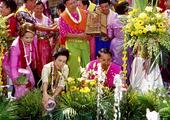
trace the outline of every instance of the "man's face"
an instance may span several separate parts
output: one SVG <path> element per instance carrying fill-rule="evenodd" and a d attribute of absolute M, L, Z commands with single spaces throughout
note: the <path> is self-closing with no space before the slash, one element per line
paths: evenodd
<path fill-rule="evenodd" d="M 77 5 L 77 0 L 68 0 L 65 5 L 67 8 L 73 10 L 71 9 L 76 9 Z"/>
<path fill-rule="evenodd" d="M 102 13 L 106 15 L 110 14 L 109 13 L 109 9 L 110 9 L 109 3 L 102 3 L 104 4 L 100 4 L 100 8 Z"/>

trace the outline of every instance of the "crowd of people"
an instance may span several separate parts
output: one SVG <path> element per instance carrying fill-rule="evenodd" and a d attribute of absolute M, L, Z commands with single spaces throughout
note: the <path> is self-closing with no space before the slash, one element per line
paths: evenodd
<path fill-rule="evenodd" d="M 37 87 L 42 87 L 43 95 L 43 102 L 44 106 L 47 106 L 48 99 L 53 99 L 60 94 L 61 91 L 65 89 L 65 80 L 69 77 L 77 78 L 80 77 L 80 68 L 82 67 L 86 68 L 86 72 L 93 70 L 94 71 L 98 71 L 98 64 L 101 63 L 102 70 L 105 75 L 105 81 L 104 85 L 110 88 L 114 88 L 114 74 L 121 74 L 122 66 L 123 63 L 122 58 L 124 39 L 124 34 L 122 30 L 124 24 L 124 17 L 121 16 L 127 16 L 131 3 L 125 0 L 114 1 L 114 5 L 111 0 L 100 0 L 97 6 L 95 2 L 87 0 L 64 0 L 59 2 L 56 6 L 58 18 L 52 18 L 48 13 L 44 3 L 40 0 L 25 0 L 22 6 L 18 6 L 14 0 L 1 0 L 0 7 L 0 14 L 4 17 L 6 17 L 9 31 L 9 36 L 16 39 L 10 43 L 9 49 L 4 56 L 3 63 L 3 67 L 8 77 L 7 81 L 11 80 L 14 87 L 13 94 L 18 100 L 29 91 Z M 88 12 L 98 10 L 102 13 L 107 16 L 107 35 L 93 35 L 85 33 Z M 132 74 L 130 78 L 131 70 L 133 73 L 131 66 L 133 59 L 133 55 L 131 49 L 128 49 L 127 85 L 132 77 Z M 165 80 L 169 84 L 170 77 L 169 67 L 163 71 L 161 79 Z M 165 0 L 166 9 L 165 14 L 169 19 L 170 0 Z M 22 74 L 25 74 L 26 83 L 20 83 L 19 81 L 23 79 Z M 95 79 L 95 74 L 92 76 L 88 76 L 88 79 Z M 141 69 L 143 64 L 141 63 L 141 67 L 137 69 Z M 161 80 L 159 84 L 163 85 Z"/>

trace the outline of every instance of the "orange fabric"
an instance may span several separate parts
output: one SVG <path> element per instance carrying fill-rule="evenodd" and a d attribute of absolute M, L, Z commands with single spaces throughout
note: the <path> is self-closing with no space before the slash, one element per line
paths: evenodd
<path fill-rule="evenodd" d="M 87 12 L 83 11 L 85 10 L 79 9 L 80 11 L 80 13 L 82 17 L 82 21 L 78 24 L 74 23 L 69 16 L 65 10 L 61 15 L 61 16 L 68 25 L 73 29 L 78 30 L 84 32 L 85 31 L 86 23 L 87 16 Z"/>

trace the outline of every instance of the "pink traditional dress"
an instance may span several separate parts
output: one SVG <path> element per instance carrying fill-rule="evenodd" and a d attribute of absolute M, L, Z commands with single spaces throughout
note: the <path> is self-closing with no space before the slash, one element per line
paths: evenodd
<path fill-rule="evenodd" d="M 113 63 L 110 63 L 109 67 L 108 67 L 107 71 L 102 71 L 105 73 L 106 77 L 106 79 L 104 85 L 110 88 L 113 88 L 114 86 L 114 78 L 115 74 L 119 74 L 121 70 L 121 66 L 118 65 Z M 92 61 L 88 64 L 86 68 L 87 74 L 88 79 L 95 79 L 93 78 L 97 77 L 98 73 L 97 74 L 98 69 L 98 65 L 99 61 L 97 60 L 93 60 L 95 61 Z"/>
<path fill-rule="evenodd" d="M 34 77 L 32 71 L 32 69 L 34 69 L 36 65 L 36 54 L 35 47 L 33 42 L 29 44 L 25 44 L 21 41 L 19 37 L 17 37 L 13 42 L 10 49 L 9 64 L 9 66 L 10 76 L 13 82 L 17 80 L 18 77 L 20 77 L 19 69 L 27 69 L 29 72 L 30 73 L 26 75 L 27 79 L 28 79 L 27 84 L 19 85 L 14 85 L 15 91 L 14 95 L 17 99 L 25 95 L 28 91 L 34 87 L 35 83 Z M 23 54 L 24 56 L 24 57 L 22 56 Z M 23 61 L 22 59 L 23 57 Z"/>
<path fill-rule="evenodd" d="M 49 39 L 50 39 L 49 34 L 48 32 L 36 31 L 36 32 L 38 39 L 37 43 L 38 51 L 39 59 L 38 64 L 37 68 L 38 66 L 38 72 L 40 76 L 41 74 L 41 73 L 43 66 L 44 65 L 48 63 L 52 60 L 52 52 Z M 38 24 L 46 26 L 49 26 L 52 22 L 48 17 L 43 14 L 41 15 L 43 16 L 42 19 L 40 19 L 36 18 L 34 14 L 33 15 L 33 16 L 37 23 Z"/>

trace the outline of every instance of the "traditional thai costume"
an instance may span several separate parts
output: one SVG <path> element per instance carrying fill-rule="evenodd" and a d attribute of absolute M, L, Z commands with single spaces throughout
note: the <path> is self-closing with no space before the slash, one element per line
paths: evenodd
<path fill-rule="evenodd" d="M 41 75 L 41 73 L 43 66 L 44 65 L 50 62 L 51 60 L 52 62 L 52 50 L 50 44 L 50 40 L 49 42 L 50 37 L 48 32 L 44 32 L 36 30 L 38 31 L 36 31 L 37 37 L 37 45 L 38 49 L 39 61 L 38 61 L 39 63 L 37 67 L 39 75 Z M 33 15 L 34 19 L 36 20 L 37 24 L 43 25 L 48 27 L 49 26 L 53 23 L 52 22 L 48 17 L 43 14 L 42 15 L 42 19 L 40 19 L 36 18 L 34 14 Z"/>
<path fill-rule="evenodd" d="M 113 38 L 109 38 L 108 34 L 106 38 L 106 36 L 96 36 L 96 56 L 98 52 L 101 48 L 108 48 L 109 49 L 110 48 L 111 40 L 109 40 Z M 109 14 L 107 16 L 107 31 L 112 29 L 110 29 L 110 26 L 116 21 L 117 24 L 119 19 L 117 18 L 117 14 L 111 10 L 109 10 Z"/>
<path fill-rule="evenodd" d="M 119 74 L 121 70 L 121 66 L 118 65 L 113 63 L 110 63 L 110 64 L 107 69 L 107 71 L 101 71 L 106 75 L 106 79 L 104 85 L 110 88 L 114 87 L 114 76 L 115 74 Z M 86 70 L 87 75 L 88 79 L 95 79 L 93 78 L 97 77 L 98 73 L 97 74 L 98 69 L 98 65 L 99 61 L 97 60 L 93 60 L 95 61 L 92 61 L 87 65 Z"/>
<path fill-rule="evenodd" d="M 10 51 L 9 62 L 10 76 L 13 82 L 18 80 L 17 79 L 19 76 L 20 78 L 21 73 L 19 73 L 19 68 L 26 69 L 30 72 L 26 76 L 28 80 L 28 84 L 20 85 L 14 85 L 15 89 L 15 93 L 14 95 L 17 99 L 21 97 L 27 93 L 25 92 L 27 92 L 34 87 L 35 83 L 34 77 L 32 72 L 36 67 L 36 51 L 35 46 L 33 42 L 29 44 L 23 44 L 25 43 L 21 41 L 20 37 L 17 37 L 13 42 L 11 46 Z"/>
<path fill-rule="evenodd" d="M 17 10 L 16 15 L 15 14 L 18 24 L 18 29 L 21 27 L 19 26 L 26 22 L 28 22 L 34 24 L 36 23 L 36 21 L 33 17 L 31 13 L 32 12 L 28 10 L 25 6 L 24 4 L 23 6 L 22 6 Z"/>
<path fill-rule="evenodd" d="M 44 66 L 42 70 L 42 74 L 41 79 L 42 79 L 42 83 L 48 83 L 48 94 L 53 95 L 55 91 L 55 90 L 58 86 L 63 87 L 64 90 L 65 86 L 65 82 L 63 82 L 67 79 L 69 72 L 69 71 L 68 65 L 65 64 L 63 68 L 62 67 L 61 71 L 57 71 L 56 67 L 54 66 L 54 62 L 51 62 L 45 65 Z"/>
<path fill-rule="evenodd" d="M 61 14 L 61 16 L 59 20 L 59 26 L 61 39 L 62 39 L 66 41 L 66 49 L 67 47 L 70 53 L 70 54 L 68 62 L 67 61 L 70 71 L 69 76 L 73 77 L 75 78 L 80 76 L 80 66 L 85 67 L 88 62 L 89 62 L 90 58 L 89 59 L 90 54 L 89 49 L 89 42 L 90 41 L 79 38 L 68 38 L 67 35 L 68 33 L 75 34 L 84 33 L 85 29 L 87 13 L 83 10 L 77 8 L 78 13 L 72 13 L 70 16 L 66 10 Z M 78 22 L 75 22 L 76 21 Z"/>

